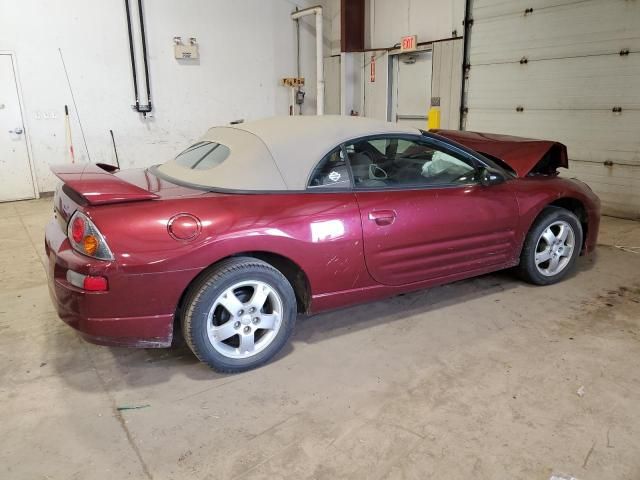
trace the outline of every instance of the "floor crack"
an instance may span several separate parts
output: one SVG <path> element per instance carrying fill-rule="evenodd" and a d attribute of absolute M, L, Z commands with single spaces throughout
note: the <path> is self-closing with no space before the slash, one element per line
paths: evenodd
<path fill-rule="evenodd" d="M 84 349 L 87 356 L 99 382 L 111 405 L 111 408 L 115 417 L 126 435 L 127 441 L 137 457 L 143 471 L 145 475 L 149 480 L 153 480 L 153 476 L 143 458 L 139 449 L 135 443 L 132 435 L 126 424 L 125 420 L 121 412 L 117 408 L 116 402 L 108 388 L 93 359 L 89 352 L 87 345 L 84 345 Z"/>
<path fill-rule="evenodd" d="M 594 450 L 596 442 L 594 441 L 585 458 L 583 464 L 582 468 L 586 470 L 587 464 Z"/>

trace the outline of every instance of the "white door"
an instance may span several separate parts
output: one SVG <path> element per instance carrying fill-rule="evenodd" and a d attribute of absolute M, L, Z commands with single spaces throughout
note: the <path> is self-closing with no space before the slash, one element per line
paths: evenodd
<path fill-rule="evenodd" d="M 415 52 L 398 55 L 395 60 L 394 76 L 395 118 L 397 122 L 423 129 L 427 129 L 427 115 L 430 104 L 432 68 L 432 51 Z"/>
<path fill-rule="evenodd" d="M 571 0 L 548 0 L 528 3 L 524 1 L 485 0 L 474 2 L 472 17 L 474 21 L 469 38 L 469 71 L 465 106 L 468 110 L 464 129 L 557 140 L 568 145 L 569 169 L 560 173 L 586 181 L 600 197 L 604 213 L 638 219 L 640 213 L 640 1 L 594 0 L 578 2 Z"/>
<path fill-rule="evenodd" d="M 33 178 L 32 178 L 26 141 L 12 59 L 10 54 L 0 54 L 0 201 L 8 201 L 34 198 Z"/>

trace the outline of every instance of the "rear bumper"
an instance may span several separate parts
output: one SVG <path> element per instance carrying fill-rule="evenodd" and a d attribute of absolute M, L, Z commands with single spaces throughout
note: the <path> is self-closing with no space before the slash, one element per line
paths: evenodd
<path fill-rule="evenodd" d="M 102 345 L 153 348 L 171 346 L 173 334 L 174 311 L 183 287 L 189 282 L 180 284 L 180 278 L 170 293 L 167 286 L 171 279 L 171 274 L 125 274 L 115 263 L 91 259 L 74 251 L 56 221 L 52 220 L 46 228 L 45 247 L 48 259 L 48 283 L 50 296 L 60 318 L 70 326 L 78 331 L 83 338 L 90 342 Z M 66 273 L 68 269 L 87 275 L 105 275 L 109 282 L 109 292 L 92 292 L 77 288 L 66 281 Z"/>
<path fill-rule="evenodd" d="M 59 316 L 66 324 L 78 331 L 82 338 L 91 343 L 108 346 L 136 347 L 145 348 L 163 348 L 171 346 L 173 331 L 173 315 L 161 315 L 141 317 L 113 317 L 91 318 L 72 308 L 67 308 L 66 304 L 76 304 L 91 302 L 90 297 L 70 291 L 67 287 L 56 282 L 52 285 L 50 281 L 50 294 Z"/>

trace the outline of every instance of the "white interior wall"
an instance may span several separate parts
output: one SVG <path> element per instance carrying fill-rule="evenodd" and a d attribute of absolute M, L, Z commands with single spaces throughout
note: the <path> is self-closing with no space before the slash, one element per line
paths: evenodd
<path fill-rule="evenodd" d="M 194 0 L 178 3 L 167 0 L 144 1 L 153 107 L 153 115 L 145 119 L 130 108 L 134 101 L 124 3 L 93 0 L 3 1 L 0 19 L 0 49 L 15 52 L 25 109 L 23 121 L 32 149 L 39 191 L 50 191 L 56 183 L 48 165 L 68 161 L 65 145 L 64 104 L 70 105 L 71 123 L 77 163 L 88 161 L 58 50 L 62 48 L 92 162 L 114 162 L 109 128 L 115 132 L 121 166 L 146 166 L 161 162 L 175 154 L 211 126 L 242 118 L 249 120 L 288 112 L 288 91 L 277 82 L 282 77 L 296 75 L 295 23 L 288 16 L 297 6 L 304 8 L 316 2 L 304 0 Z M 306 96 L 303 114 L 315 114 L 315 30 L 312 17 L 301 20 L 301 73 L 306 79 Z M 180 63 L 173 57 L 173 36 L 196 37 L 200 46 L 200 60 Z"/>
<path fill-rule="evenodd" d="M 462 36 L 463 32 L 462 22 L 464 17 L 465 0 L 367 0 L 368 19 L 369 23 L 368 27 L 369 35 L 365 42 L 366 48 L 387 48 L 399 43 L 402 36 L 416 34 L 419 42 L 432 41 L 457 36 Z M 452 35 L 455 30 L 457 35 Z"/>
<path fill-rule="evenodd" d="M 373 85 L 369 81 L 369 63 L 371 52 L 366 52 L 362 57 L 355 53 L 347 54 L 346 62 L 343 53 L 341 95 L 342 111 L 347 114 L 353 109 L 368 117 L 387 119 L 387 79 L 388 57 L 384 50 L 397 44 L 404 35 L 416 34 L 420 43 L 463 35 L 462 23 L 464 16 L 465 0 L 365 0 L 365 49 L 380 49 L 374 53 L 377 57 L 377 70 L 376 81 Z M 324 0 L 320 2 L 324 9 L 323 17 L 327 26 L 325 44 L 325 56 L 340 54 L 340 0 Z"/>
<path fill-rule="evenodd" d="M 440 122 L 440 128 L 447 129 L 459 129 L 460 123 L 460 115 L 462 80 L 463 46 L 463 39 L 447 40 L 433 43 L 432 88 L 431 92 L 432 100 L 438 98 L 441 115 Z"/>
<path fill-rule="evenodd" d="M 341 111 L 341 59 L 340 54 L 335 56 L 328 57 L 324 57 L 325 94 L 325 98 L 324 113 L 328 115 L 339 115 Z"/>
<path fill-rule="evenodd" d="M 323 17 L 325 28 L 325 50 L 324 55 L 326 56 L 339 55 L 341 48 L 341 37 L 340 8 L 341 10 L 340 0 L 321 0 L 318 4 L 323 7 Z"/>
<path fill-rule="evenodd" d="M 357 115 L 362 114 L 364 93 L 363 88 L 364 81 L 363 77 L 364 65 L 364 54 L 361 52 L 351 52 L 349 53 L 341 53 L 340 58 L 341 58 L 340 67 L 341 65 L 340 113 L 343 115 L 350 115 L 352 111 Z"/>
<path fill-rule="evenodd" d="M 362 115 L 371 118 L 386 121 L 390 118 L 391 113 L 388 109 L 389 83 L 389 65 L 390 57 L 386 50 L 365 52 L 364 61 L 364 98 Z M 375 57 L 375 80 L 371 82 L 371 58 Z"/>

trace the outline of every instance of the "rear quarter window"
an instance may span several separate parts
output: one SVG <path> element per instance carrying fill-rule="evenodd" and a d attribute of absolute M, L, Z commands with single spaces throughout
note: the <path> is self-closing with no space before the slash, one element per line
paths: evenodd
<path fill-rule="evenodd" d="M 337 147 L 325 156 L 314 170 L 307 187 L 312 188 L 337 189 L 344 188 L 350 188 L 351 183 L 347 165 L 342 153 L 341 147 Z"/>
<path fill-rule="evenodd" d="M 176 163 L 183 167 L 194 170 L 204 170 L 212 168 L 224 162 L 230 153 L 230 149 L 226 146 L 217 142 L 202 141 L 191 146 L 179 154 L 175 159 Z"/>

